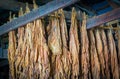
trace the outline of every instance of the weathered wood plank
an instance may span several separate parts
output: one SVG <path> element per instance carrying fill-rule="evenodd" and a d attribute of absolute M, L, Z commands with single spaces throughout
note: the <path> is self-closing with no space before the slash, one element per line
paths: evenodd
<path fill-rule="evenodd" d="M 12 20 L 12 21 L 5 24 L 0 27 L 0 35 L 1 35 L 10 31 L 18 28 L 19 27 L 24 25 L 36 19 L 44 16 L 59 9 L 59 8 L 63 8 L 69 5 L 73 4 L 79 0 L 55 0 L 53 1 L 52 1 L 42 6 L 37 9 L 32 11 L 29 13 L 14 20 Z"/>
<path fill-rule="evenodd" d="M 115 20 L 120 18 L 120 8 L 116 8 L 118 9 L 115 9 L 111 11 L 106 13 L 92 18 L 87 20 L 87 29 L 89 29 L 100 25 L 110 21 Z"/>

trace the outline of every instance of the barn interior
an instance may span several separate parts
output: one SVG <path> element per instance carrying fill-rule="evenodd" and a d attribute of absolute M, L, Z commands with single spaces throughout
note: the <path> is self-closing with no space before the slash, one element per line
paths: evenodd
<path fill-rule="evenodd" d="M 29 7 L 31 11 L 33 8 L 33 0 L 0 0 L 0 79 L 9 79 L 9 70 L 8 53 L 9 39 L 8 32 L 10 31 L 10 27 L 9 29 L 7 28 L 3 28 L 5 24 L 7 24 L 9 21 L 10 11 L 13 14 L 15 14 L 15 17 L 19 19 L 18 14 L 19 11 L 22 6 L 23 10 L 25 10 L 27 4 Z M 120 23 L 120 1 L 118 0 L 79 0 L 77 1 L 76 2 L 72 4 L 67 6 L 65 4 L 64 8 L 63 8 L 66 13 L 65 12 L 65 16 L 68 16 L 68 18 L 67 17 L 66 20 L 68 23 L 68 25 L 70 21 L 71 20 L 67 19 L 70 17 L 69 12 L 70 14 L 73 7 L 77 10 L 75 11 L 79 11 L 79 10 L 86 13 L 89 17 L 90 18 L 92 18 L 96 16 L 104 16 L 98 19 L 100 19 L 104 17 L 105 16 L 104 14 L 111 12 L 110 14 L 113 13 L 112 17 L 108 17 L 107 21 L 102 22 L 101 20 L 102 24 L 103 24 L 107 23 L 109 20 L 109 24 L 111 23 L 115 28 L 117 25 L 117 23 Z M 40 7 L 45 5 L 53 1 L 58 1 L 56 0 L 35 0 L 36 4 Z M 48 7 L 48 6 L 45 8 L 50 8 L 52 5 L 50 6 Z M 96 24 L 99 24 L 99 22 L 97 23 L 96 21 Z M 5 29 L 7 30 L 9 31 L 5 31 Z M 59 1 L 61 1 L 61 0 L 57 0 Z M 31 17 L 30 15 L 29 17 Z"/>

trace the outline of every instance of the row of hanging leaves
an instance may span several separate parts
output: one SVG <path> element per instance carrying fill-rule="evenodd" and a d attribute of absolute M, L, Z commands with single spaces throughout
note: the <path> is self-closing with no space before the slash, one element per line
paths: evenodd
<path fill-rule="evenodd" d="M 120 69 L 120 52 L 119 50 L 120 45 L 118 45 L 118 48 L 116 46 L 112 33 L 112 30 L 110 29 L 105 32 L 104 29 L 100 29 L 96 28 L 88 30 L 86 28 L 86 21 L 87 17 L 86 17 L 85 13 L 79 12 L 83 20 L 78 22 L 77 17 L 77 13 L 75 9 L 73 7 L 71 17 L 71 21 L 70 30 L 67 26 L 67 24 L 65 18 L 64 11 L 61 9 L 50 15 L 49 19 L 49 23 L 45 22 L 44 18 L 41 18 L 27 24 L 17 29 L 17 31 L 10 31 L 9 34 L 9 39 L 8 56 L 10 72 L 10 79 L 102 79 L 119 79 Z M 30 11 L 27 4 L 25 13 L 23 12 L 21 7 L 19 12 L 19 16 L 23 16 L 25 14 L 30 12 Z M 9 21 L 10 19 L 10 21 L 15 18 L 10 15 Z M 37 9 L 37 6 L 34 1 L 34 9 Z M 120 39 L 118 39 L 118 43 L 120 43 Z M 116 51 L 116 48 L 119 49 Z M 102 27 L 104 26 L 99 26 Z"/>

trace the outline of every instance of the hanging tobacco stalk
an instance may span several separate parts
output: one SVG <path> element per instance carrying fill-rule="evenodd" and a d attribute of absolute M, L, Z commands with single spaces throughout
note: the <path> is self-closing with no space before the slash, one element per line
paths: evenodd
<path fill-rule="evenodd" d="M 54 66 L 55 68 L 53 71 L 53 77 L 56 79 L 60 79 L 64 78 L 63 64 L 61 59 L 62 51 L 62 44 L 61 40 L 60 27 L 58 16 L 58 14 L 56 11 L 55 16 L 56 17 L 51 18 L 51 23 L 52 21 L 51 26 L 51 30 L 49 31 L 51 31 L 48 37 L 48 45 L 52 53 L 52 64 L 54 64 L 53 68 Z"/>
<path fill-rule="evenodd" d="M 9 34 L 9 41 L 8 54 L 8 58 L 10 71 L 10 75 L 9 75 L 11 79 L 15 79 L 15 74 L 16 76 L 15 71 L 15 63 L 14 65 L 15 61 L 15 57 L 16 47 L 16 38 L 15 31 L 10 31 Z M 9 21 L 11 21 L 12 20 L 11 13 L 10 14 Z M 14 17 L 13 16 L 13 18 L 14 18 Z"/>
<path fill-rule="evenodd" d="M 115 43 L 112 33 L 112 31 L 110 29 L 108 32 L 107 30 L 108 43 L 109 51 L 110 57 L 110 61 L 111 65 L 110 63 L 111 67 L 111 70 L 113 78 L 114 79 L 119 79 L 119 68 L 118 64 L 117 55 Z"/>
<path fill-rule="evenodd" d="M 100 76 L 103 78 L 105 77 L 104 68 L 105 70 L 105 64 L 103 50 L 103 46 L 102 41 L 100 36 L 100 32 L 97 28 L 95 31 L 95 37 L 96 41 L 95 39 L 96 43 L 96 46 L 99 59 L 100 62 L 101 74 Z"/>
<path fill-rule="evenodd" d="M 71 55 L 72 59 L 72 78 L 74 79 L 78 79 L 79 75 L 79 45 L 78 34 L 78 30 L 77 21 L 75 8 L 72 9 L 71 23 L 70 30 L 69 34 L 70 36 L 69 49 L 72 56 Z"/>
<path fill-rule="evenodd" d="M 62 53 L 63 51 L 62 60 L 64 68 L 64 74 L 66 79 L 69 79 L 70 78 L 71 70 L 71 54 L 68 50 L 68 42 L 67 44 L 68 40 L 68 36 L 67 27 L 65 19 L 64 12 L 61 8 L 59 11 L 60 16 L 61 14 L 60 19 L 60 28 L 61 32 L 62 44 Z"/>
<path fill-rule="evenodd" d="M 83 17 L 82 26 L 80 27 L 81 37 L 81 63 L 82 77 L 84 79 L 88 79 L 89 73 L 89 43 L 87 34 L 86 25 L 86 17 L 85 13 L 83 13 Z"/>
<path fill-rule="evenodd" d="M 97 53 L 96 44 L 95 45 L 96 41 L 95 43 L 95 37 L 93 31 L 94 30 L 90 30 L 88 31 L 89 35 L 90 45 L 89 43 L 90 49 L 90 58 L 91 62 L 90 60 L 91 69 L 92 79 L 100 79 L 100 65 Z"/>
<path fill-rule="evenodd" d="M 117 44 L 118 52 L 118 58 L 119 70 L 119 74 L 120 72 L 120 30 L 117 31 L 117 36 L 118 46 Z M 117 27 L 120 28 L 119 22 L 118 24 L 117 22 Z"/>
<path fill-rule="evenodd" d="M 103 54 L 105 61 L 104 59 L 105 63 L 105 71 L 106 79 L 110 79 L 110 75 L 109 64 L 109 56 L 108 45 L 106 35 L 104 31 L 105 30 L 100 30 L 101 39 L 103 44 Z"/>

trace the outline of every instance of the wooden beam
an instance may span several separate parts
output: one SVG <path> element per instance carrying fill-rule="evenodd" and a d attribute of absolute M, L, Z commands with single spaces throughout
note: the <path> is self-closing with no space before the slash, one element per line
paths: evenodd
<path fill-rule="evenodd" d="M 51 13 L 61 8 L 63 8 L 72 4 L 73 4 L 79 0 L 55 0 L 53 1 L 52 1 L 42 6 L 35 10 L 33 10 L 29 13 L 16 19 L 12 20 L 12 21 L 5 24 L 0 27 L 0 35 L 4 34 L 12 30 L 19 28 L 19 27 L 24 25 L 30 22 L 42 17 L 49 14 L 50 13 Z"/>
<path fill-rule="evenodd" d="M 23 11 L 25 11 L 26 5 L 25 3 L 22 3 L 22 2 L 18 2 L 14 0 L 0 0 L 0 8 L 2 8 L 2 9 L 11 10 L 11 11 L 18 12 L 20 10 L 21 6 L 23 8 Z M 69 14 L 71 16 L 71 12 L 67 12 L 67 11 L 65 11 L 65 15 L 68 15 L 68 16 L 66 16 L 67 19 L 70 19 Z M 1 16 L 0 18 L 6 17 L 5 18 L 9 16 L 9 13 L 8 12 L 6 13 L 7 15 L 1 14 L 5 16 Z M 33 9 L 33 4 L 28 4 L 31 11 Z M 36 2 L 42 2 L 37 0 L 36 0 Z M 46 2 L 51 0 L 47 0 L 43 2 Z M 5 2 L 7 2 L 7 4 Z M 39 7 L 41 7 L 40 5 Z M 43 0 L 42 0 L 43 1 Z M 9 4 L 9 5 L 8 5 Z"/>
<path fill-rule="evenodd" d="M 92 18 L 87 20 L 87 29 L 89 29 L 100 25 L 108 22 L 113 20 L 120 19 L 120 8 L 116 8 L 118 9 L 115 9 L 111 11 L 106 13 Z"/>
<path fill-rule="evenodd" d="M 22 7 L 25 12 L 26 4 L 25 3 L 14 1 L 16 0 L 0 0 L 0 7 L 4 9 L 13 11 L 18 12 L 21 7 Z M 71 12 L 65 11 L 64 10 L 65 14 L 66 16 L 67 14 L 66 19 L 71 19 L 70 16 L 71 16 Z M 5 17 L 5 18 L 9 16 L 9 15 L 8 11 L 6 14 L 8 15 L 1 14 L 3 15 L 5 15 L 0 17 L 0 18 Z M 36 2 L 42 2 L 43 1 L 45 3 L 49 1 L 52 1 L 50 0 L 44 0 L 46 1 L 40 0 L 41 1 L 36 0 Z M 33 8 L 33 4 L 28 4 L 31 11 Z M 94 15 L 96 13 L 92 11 L 88 13 L 90 13 L 90 14 Z M 5 3 L 6 1 L 7 3 L 7 4 Z M 7 5 L 8 3 L 10 5 Z M 84 6 L 83 3 L 82 6 Z M 39 7 L 41 7 L 40 5 Z"/>

